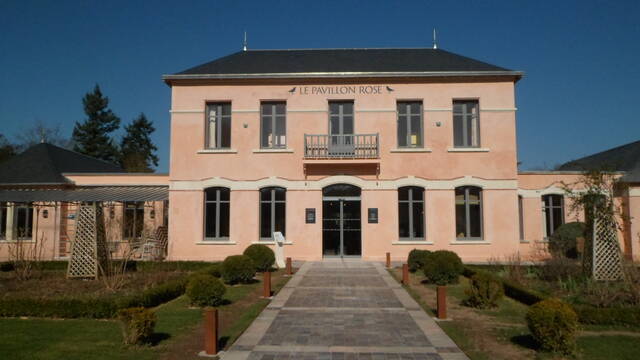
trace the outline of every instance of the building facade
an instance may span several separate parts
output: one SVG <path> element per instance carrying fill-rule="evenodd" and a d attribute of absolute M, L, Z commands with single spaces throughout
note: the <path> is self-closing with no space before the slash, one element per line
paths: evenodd
<path fill-rule="evenodd" d="M 360 257 L 367 260 L 382 260 L 388 251 L 394 259 L 405 258 L 411 249 L 447 249 L 457 252 L 466 262 L 505 258 L 518 253 L 533 256 L 557 227 L 583 215 L 570 213 L 560 181 L 577 178 L 579 173 L 517 173 L 515 85 L 523 74 L 436 49 L 346 49 L 342 50 L 297 50 L 243 51 L 164 78 L 172 90 L 169 234 L 169 259 L 216 260 L 239 253 L 252 243 L 274 245 L 274 231 L 285 235 L 285 255 L 305 261 L 337 256 Z M 637 256 L 637 249 L 629 247 L 625 250 L 631 256 Z"/>

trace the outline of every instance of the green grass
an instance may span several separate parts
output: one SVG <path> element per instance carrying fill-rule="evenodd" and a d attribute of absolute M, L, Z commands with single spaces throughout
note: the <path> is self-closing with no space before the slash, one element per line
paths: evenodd
<path fill-rule="evenodd" d="M 126 347 L 122 345 L 121 330 L 118 321 L 108 320 L 67 320 L 0 318 L 0 359 L 5 360 L 36 360 L 63 359 L 67 360 L 104 359 L 134 359 L 138 360 L 155 359 L 173 342 L 185 336 L 190 336 L 191 331 L 202 322 L 202 310 L 190 308 L 188 298 L 184 295 L 156 308 L 156 314 L 158 319 L 155 331 L 157 342 L 154 346 L 136 347 Z M 253 303 L 239 315 L 236 321 L 220 335 L 230 345 L 242 333 L 268 304 L 268 300 L 260 299 Z M 231 304 L 242 299 L 263 283 L 228 287 L 225 297 Z M 284 278 L 274 285 L 274 291 L 279 290 L 288 280 Z M 221 312 L 226 307 L 231 305 L 221 306 Z"/>
<path fill-rule="evenodd" d="M 635 360 L 639 358 L 640 341 L 640 337 L 622 336 L 587 336 L 578 338 L 577 342 L 579 350 L 583 360 L 609 359 L 624 360 Z"/>
<path fill-rule="evenodd" d="M 478 351 L 465 330 L 468 327 L 463 323 L 453 320 L 452 321 L 440 322 L 438 324 L 443 330 L 458 346 L 471 360 L 486 360 L 490 359 L 489 355 L 480 351 Z"/>

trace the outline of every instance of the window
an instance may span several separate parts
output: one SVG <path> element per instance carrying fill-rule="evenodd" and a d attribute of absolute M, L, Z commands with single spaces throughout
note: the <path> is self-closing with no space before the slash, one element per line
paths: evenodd
<path fill-rule="evenodd" d="M 518 205 L 519 225 L 519 237 L 520 241 L 524 241 L 524 220 L 523 197 L 519 195 L 518 198 Z"/>
<path fill-rule="evenodd" d="M 398 189 L 399 215 L 399 236 L 401 240 L 422 240 L 425 238 L 424 233 L 424 189 L 417 187 L 403 187 Z"/>
<path fill-rule="evenodd" d="M 286 148 L 286 102 L 265 102 L 261 104 L 261 148 Z"/>
<path fill-rule="evenodd" d="M 477 100 L 466 100 L 464 101 L 453 101 L 453 108 L 454 147 L 480 147 L 479 108 L 479 104 Z"/>
<path fill-rule="evenodd" d="M 418 101 L 397 102 L 397 125 L 398 147 L 423 147 L 423 132 L 422 128 L 423 124 L 423 119 L 422 102 Z"/>
<path fill-rule="evenodd" d="M 456 227 L 456 236 L 458 240 L 478 240 L 482 239 L 482 192 L 481 188 L 470 186 L 455 188 Z"/>
<path fill-rule="evenodd" d="M 7 203 L 3 202 L 0 202 L 0 240 L 2 240 L 6 239 L 7 218 Z"/>
<path fill-rule="evenodd" d="M 230 208 L 230 190 L 227 188 L 214 187 L 205 189 L 205 240 L 225 240 L 229 238 Z"/>
<path fill-rule="evenodd" d="M 124 202 L 124 216 L 123 220 L 124 228 L 124 239 L 141 239 L 144 227 L 144 202 Z"/>
<path fill-rule="evenodd" d="M 550 237 L 554 233 L 556 229 L 564 223 L 564 204 L 562 195 L 544 195 L 542 198 L 543 202 L 544 218 L 544 222 L 545 238 Z"/>
<path fill-rule="evenodd" d="M 14 208 L 14 218 L 13 222 L 14 230 L 13 237 L 17 239 L 32 239 L 33 217 L 33 205 L 30 203 L 15 203 Z"/>
<path fill-rule="evenodd" d="M 208 103 L 206 107 L 206 148 L 213 149 L 230 148 L 231 138 L 231 103 Z"/>
<path fill-rule="evenodd" d="M 260 189 L 260 236 L 261 240 L 272 240 L 272 236 L 274 232 L 280 232 L 285 236 L 286 204 L 286 191 L 284 188 L 274 187 Z"/>

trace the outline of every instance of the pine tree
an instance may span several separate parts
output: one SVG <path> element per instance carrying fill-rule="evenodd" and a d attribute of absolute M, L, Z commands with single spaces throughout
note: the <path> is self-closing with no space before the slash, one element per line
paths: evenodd
<path fill-rule="evenodd" d="M 109 134 L 119 128 L 120 120 L 108 107 L 109 99 L 102 94 L 99 85 L 96 85 L 93 91 L 85 94 L 83 100 L 84 111 L 87 117 L 82 123 L 76 122 L 72 136 L 75 151 L 103 160 L 115 163 L 119 160 L 119 154 L 118 149 L 113 140 Z"/>
<path fill-rule="evenodd" d="M 126 133 L 122 139 L 120 144 L 121 152 L 120 164 L 127 172 L 153 172 L 152 166 L 158 166 L 158 158 L 155 153 L 158 149 L 153 143 L 150 136 L 155 130 L 152 121 L 151 123 L 142 112 L 133 122 L 125 127 Z"/>

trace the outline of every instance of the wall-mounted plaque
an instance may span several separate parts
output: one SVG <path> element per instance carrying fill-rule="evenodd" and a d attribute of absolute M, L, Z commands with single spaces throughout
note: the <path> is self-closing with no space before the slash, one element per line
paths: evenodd
<path fill-rule="evenodd" d="M 368 223 L 378 223 L 378 208 L 368 208 Z"/>
<path fill-rule="evenodd" d="M 310 224 L 312 224 L 316 222 L 316 215 L 315 208 L 306 208 L 305 211 L 305 223 Z"/>

